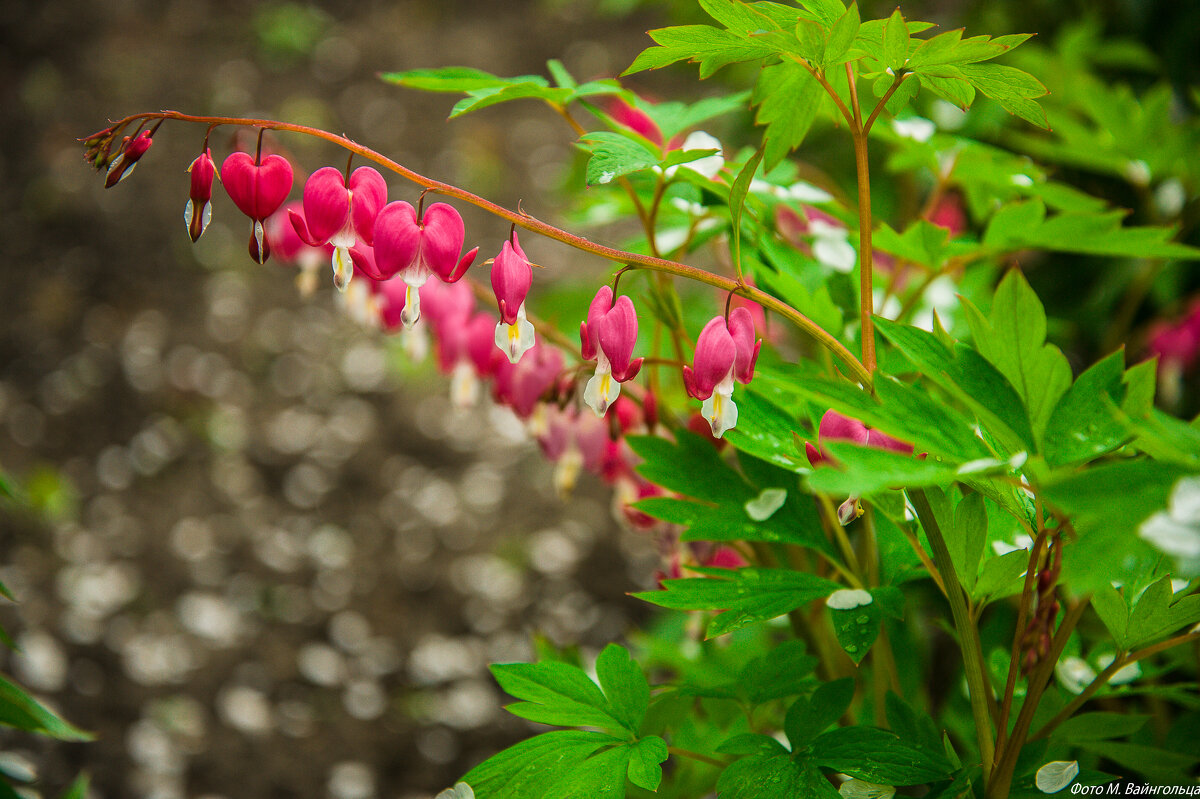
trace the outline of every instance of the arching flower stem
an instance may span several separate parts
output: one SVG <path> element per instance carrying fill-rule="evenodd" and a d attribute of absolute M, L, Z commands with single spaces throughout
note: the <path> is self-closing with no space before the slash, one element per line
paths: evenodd
<path fill-rule="evenodd" d="M 191 115 L 175 111 L 166 110 L 132 115 L 117 122 L 106 132 L 114 136 L 128 124 L 156 119 L 206 124 L 211 126 L 228 125 L 292 132 L 325 140 L 378 165 L 428 190 L 464 202 L 534 233 L 611 261 L 689 279 L 726 291 L 739 290 L 751 300 L 783 317 L 809 335 L 838 358 L 847 368 L 853 379 L 869 388 L 873 385 L 871 372 L 837 339 L 799 311 L 775 297 L 754 287 L 738 285 L 737 281 L 696 267 L 658 257 L 624 251 L 596 243 L 551 225 L 523 211 L 514 211 L 453 185 L 426 177 L 347 137 L 309 126 L 264 119 Z M 102 134 L 92 134 L 89 141 Z"/>

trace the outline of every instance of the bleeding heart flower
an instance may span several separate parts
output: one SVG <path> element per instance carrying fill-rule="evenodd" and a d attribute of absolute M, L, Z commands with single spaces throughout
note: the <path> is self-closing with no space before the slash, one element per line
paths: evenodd
<path fill-rule="evenodd" d="M 371 245 L 375 219 L 386 202 L 386 185 L 382 176 L 373 168 L 361 167 L 355 170 L 347 181 L 343 173 L 334 167 L 323 167 L 312 174 L 306 182 L 303 197 L 304 215 L 293 213 L 289 215 L 296 232 L 304 242 L 314 247 L 329 244 L 334 246 L 332 261 L 335 285 L 339 291 L 344 291 L 353 274 L 350 249 L 359 243 Z"/>
<path fill-rule="evenodd" d="M 386 205 L 376 217 L 373 233 L 375 258 L 379 279 L 385 280 L 398 275 L 408 287 L 403 324 L 410 328 L 420 316 L 420 296 L 418 290 L 433 274 L 449 284 L 458 281 L 474 261 L 478 247 L 459 258 L 465 239 L 465 226 L 459 213 L 449 204 L 435 203 L 426 209 L 419 220 L 416 210 L 406 202 L 398 201 Z"/>
<path fill-rule="evenodd" d="M 300 201 L 293 201 L 285 204 L 264 222 L 265 235 L 270 251 L 281 264 L 295 264 L 299 269 L 296 281 L 302 296 L 311 296 L 317 288 L 317 273 L 322 264 L 329 261 L 333 249 L 329 244 L 319 247 L 310 246 L 299 237 L 290 219 L 291 214 L 304 214 Z M 373 265 L 373 256 L 369 259 Z"/>
<path fill-rule="evenodd" d="M 728 320 L 718 315 L 706 325 L 697 340 L 693 367 L 684 366 L 683 375 L 687 391 L 694 398 L 703 400 L 702 411 L 711 428 L 713 437 L 719 438 L 737 423 L 737 409 L 731 398 L 735 380 L 744 384 L 751 381 L 761 342 L 755 336 L 753 318 L 745 307 L 731 310 Z"/>
<path fill-rule="evenodd" d="M 525 300 L 532 283 L 532 265 L 522 249 L 514 229 L 510 239 L 503 244 L 500 254 L 494 259 L 491 271 L 491 283 L 496 297 L 501 318 L 495 329 L 495 344 L 508 358 L 511 363 L 516 363 L 535 343 L 535 333 L 533 325 L 526 319 Z"/>
<path fill-rule="evenodd" d="M 581 350 L 584 358 L 597 360 L 596 372 L 585 387 L 584 400 L 598 416 L 603 416 L 620 393 L 620 384 L 635 378 L 644 359 L 631 360 L 638 333 L 637 316 L 629 296 L 620 296 L 614 304 L 612 289 L 606 285 L 599 289 L 589 308 L 587 320 L 580 325 Z"/>
<path fill-rule="evenodd" d="M 139 160 L 148 150 L 152 144 L 153 130 L 143 130 L 133 137 L 124 137 L 121 148 L 118 154 L 111 162 L 106 173 L 105 188 L 111 188 L 133 172 Z"/>
<path fill-rule="evenodd" d="M 528 419 L 541 399 L 555 386 L 564 366 L 563 353 L 555 347 L 536 344 L 529 350 L 529 356 L 516 364 L 500 359 L 496 365 L 493 392 L 497 401 L 509 405 L 520 418 Z"/>
<path fill-rule="evenodd" d="M 247 152 L 237 151 L 227 157 L 222 166 L 221 172 L 223 185 L 236 206 L 253 221 L 252 235 L 249 244 L 250 255 L 258 263 L 265 263 L 271 252 L 265 236 L 263 222 L 281 206 L 290 191 L 293 183 L 293 171 L 289 162 L 281 155 L 273 154 L 264 157 L 251 157 Z"/>
<path fill-rule="evenodd" d="M 217 171 L 208 147 L 187 167 L 190 174 L 190 186 L 189 199 L 185 207 L 184 217 L 191 240 L 195 243 L 203 233 L 211 221 L 211 198 L 213 181 Z"/>

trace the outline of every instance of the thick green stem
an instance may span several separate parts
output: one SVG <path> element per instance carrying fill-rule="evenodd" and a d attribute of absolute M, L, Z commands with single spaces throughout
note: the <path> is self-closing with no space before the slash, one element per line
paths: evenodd
<path fill-rule="evenodd" d="M 685 264 L 661 258 L 624 251 L 598 244 L 537 219 L 520 209 L 513 211 L 455 186 L 423 176 L 346 137 L 308 126 L 263 119 L 187 115 L 172 110 L 132 115 L 114 124 L 109 130 L 117 131 L 132 122 L 147 119 L 168 119 L 212 125 L 227 125 L 263 128 L 298 133 L 326 140 L 379 165 L 424 188 L 475 206 L 517 226 L 580 250 L 614 262 L 678 276 L 706 284 L 727 292 L 735 290 L 764 308 L 775 312 L 803 331 L 841 360 L 855 379 L 869 388 L 872 384 L 872 372 L 834 337 L 806 316 L 786 303 L 752 286 L 739 286 L 737 281 Z"/>
<path fill-rule="evenodd" d="M 858 98 L 853 67 L 847 62 L 846 70 L 853 111 L 851 130 L 855 155 L 858 191 L 860 290 L 860 318 L 862 342 L 862 364 L 869 374 L 874 372 L 876 361 L 873 315 L 873 266 L 872 221 L 867 129 L 864 125 Z"/>
<path fill-rule="evenodd" d="M 931 546 L 935 563 L 943 579 L 962 653 L 983 770 L 984 783 L 990 783 L 995 757 L 994 738 L 988 704 L 989 686 L 987 680 L 977 628 L 972 620 L 946 543 L 925 493 L 919 489 L 909 489 L 908 493 Z"/>

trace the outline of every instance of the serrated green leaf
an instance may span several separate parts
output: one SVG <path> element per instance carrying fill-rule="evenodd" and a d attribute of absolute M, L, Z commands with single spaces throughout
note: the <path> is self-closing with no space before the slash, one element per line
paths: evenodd
<path fill-rule="evenodd" d="M 843 650 L 856 664 L 860 663 L 878 637 L 883 616 L 882 608 L 873 601 L 871 603 L 850 609 L 842 609 L 828 608 L 830 619 L 837 639 Z"/>
<path fill-rule="evenodd" d="M 451 119 L 504 102 L 521 99 L 536 99 L 560 105 L 567 101 L 572 92 L 568 89 L 548 87 L 544 78 L 539 77 L 537 81 L 515 83 L 496 88 L 474 90 L 467 92 L 468 96 L 456 103 L 450 114 Z"/>
<path fill-rule="evenodd" d="M 855 683 L 853 678 L 847 677 L 821 684 L 810 697 L 801 697 L 790 706 L 785 717 L 784 728 L 793 751 L 798 751 L 814 740 L 825 730 L 837 722 L 846 712 L 854 696 Z"/>
<path fill-rule="evenodd" d="M 563 88 L 574 89 L 579 85 L 575 79 L 565 67 L 562 62 L 557 59 L 551 59 L 547 61 L 547 69 L 556 85 Z"/>
<path fill-rule="evenodd" d="M 847 59 L 850 49 L 858 35 L 861 22 L 857 2 L 853 2 L 833 25 L 829 32 L 829 36 L 824 48 L 824 65 L 828 68 L 842 63 Z"/>
<path fill-rule="evenodd" d="M 1023 399 L 1034 435 L 1040 444 L 1054 407 L 1071 384 L 1071 370 L 1066 358 L 1057 347 L 1046 343 L 1046 317 L 1041 301 L 1018 270 L 1011 270 L 1001 282 L 995 293 L 990 318 L 986 319 L 968 300 L 963 303 L 977 350 L 1005 376 Z"/>
<path fill-rule="evenodd" d="M 586 165 L 585 178 L 588 185 L 606 184 L 622 176 L 648 168 L 659 163 L 661 156 L 628 136 L 613 132 L 601 131 L 585 134 L 580 140 L 581 146 L 592 153 Z"/>
<path fill-rule="evenodd" d="M 771 736 L 754 733 L 740 733 L 722 742 L 715 751 L 722 754 L 745 755 L 759 755 L 770 756 L 778 754 L 787 754 L 788 750 L 777 740 Z"/>
<path fill-rule="evenodd" d="M 631 748 L 628 764 L 628 778 L 633 784 L 650 791 L 657 791 L 663 777 L 661 765 L 669 756 L 668 746 L 664 740 L 656 736 L 648 736 L 637 741 Z"/>
<path fill-rule="evenodd" d="M 840 799 L 839 795 L 822 773 L 810 764 L 798 761 L 787 755 L 757 755 L 737 760 L 723 771 L 717 783 L 717 792 L 721 799 L 795 799 L 800 796 L 809 799 Z"/>
<path fill-rule="evenodd" d="M 1132 649 L 1137 649 L 1167 636 L 1183 627 L 1200 621 L 1200 595 L 1190 595 L 1177 598 L 1174 594 L 1169 576 L 1164 576 L 1144 591 L 1133 607 L 1128 620 L 1127 646 Z"/>
<path fill-rule="evenodd" d="M 1048 463 L 1055 467 L 1083 463 L 1112 451 L 1132 437 L 1131 426 L 1118 410 L 1124 399 L 1124 352 L 1118 350 L 1084 372 L 1058 401 L 1048 421 L 1044 439 L 1044 453 Z"/>
<path fill-rule="evenodd" d="M 920 81 L 912 75 L 905 75 L 897 88 L 885 103 L 885 109 L 894 116 L 907 107 L 918 94 L 920 87 Z"/>
<path fill-rule="evenodd" d="M 438 92 L 467 92 L 477 90 L 502 87 L 517 79 L 503 78 L 481 70 L 465 67 L 452 66 L 434 69 L 420 69 L 398 72 L 387 72 L 380 74 L 380 79 L 386 82 L 420 90 Z M 523 76 L 530 80 L 537 80 L 536 76 Z"/>
<path fill-rule="evenodd" d="M 1129 648 L 1127 638 L 1129 615 L 1129 607 L 1120 593 L 1110 583 L 1099 586 L 1092 596 L 1091 605 L 1112 636 L 1117 646 L 1123 649 Z"/>
<path fill-rule="evenodd" d="M 747 90 L 733 94 L 708 97 L 691 104 L 673 101 L 654 103 L 639 103 L 638 107 L 649 115 L 659 127 L 665 139 L 669 139 L 682 132 L 716 117 L 745 109 L 748 105 L 751 93 Z"/>
<path fill-rule="evenodd" d="M 823 766 L 871 782 L 898 786 L 922 784 L 948 778 L 952 772 L 949 762 L 935 753 L 920 749 L 912 742 L 900 739 L 894 732 L 863 726 L 837 728 L 824 733 L 813 742 L 812 760 Z"/>
<path fill-rule="evenodd" d="M 937 725 L 928 714 L 915 708 L 894 692 L 888 691 L 885 699 L 886 719 L 891 730 L 901 738 L 917 747 L 935 755 L 944 753 L 943 741 Z"/>
<path fill-rule="evenodd" d="M 947 74 L 948 69 L 944 68 L 939 70 L 939 74 L 932 74 L 924 71 L 917 74 L 922 85 L 937 95 L 963 110 L 971 106 L 975 97 L 975 89 L 965 78 Z"/>
<path fill-rule="evenodd" d="M 39 703 L 21 688 L 0 675 L 0 724 L 66 741 L 90 741 L 94 736 L 73 726 Z"/>
<path fill-rule="evenodd" d="M 986 560 L 977 580 L 972 597 L 977 599 L 990 601 L 1010 594 L 1021 588 L 1020 581 L 1028 566 L 1029 553 L 1024 550 L 1016 550 Z"/>
<path fill-rule="evenodd" d="M 799 0 L 799 4 L 824 26 L 832 27 L 845 11 L 845 3 L 841 0 Z"/>
<path fill-rule="evenodd" d="M 722 610 L 709 624 L 706 638 L 713 638 L 751 624 L 778 617 L 817 599 L 823 598 L 839 588 L 837 583 L 815 575 L 783 569 L 744 568 L 736 571 L 714 570 L 719 577 L 690 578 L 665 580 L 661 591 L 634 593 L 635 597 L 659 606 L 680 610 Z"/>
<path fill-rule="evenodd" d="M 518 799 L 535 796 L 550 796 L 549 790 L 563 775 L 573 773 L 577 775 L 591 756 L 606 747 L 614 747 L 625 742 L 604 733 L 569 730 L 556 730 L 525 740 L 494 755 L 468 772 L 461 780 L 471 786 L 477 799 Z M 595 789 L 598 797 L 601 788 L 610 789 L 608 784 L 588 784 L 580 779 L 579 786 L 585 789 Z M 620 783 L 623 790 L 626 769 L 622 763 Z"/>
<path fill-rule="evenodd" d="M 825 28 L 815 21 L 801 19 L 797 24 L 795 29 L 796 51 L 800 56 L 814 66 L 820 66 L 825 60 L 825 39 L 827 34 Z"/>
<path fill-rule="evenodd" d="M 1044 85 L 1030 74 L 1016 68 L 997 64 L 965 63 L 958 65 L 960 70 L 973 85 L 986 96 L 999 100 L 1006 100 L 1041 97 L 1049 92 Z"/>
<path fill-rule="evenodd" d="M 628 438 L 629 445 L 643 461 L 637 468 L 638 474 L 657 485 L 680 494 L 700 498 L 713 503 L 741 505 L 755 495 L 754 491 L 721 457 L 712 445 L 696 434 L 682 431 L 677 434 L 675 443 L 653 436 L 633 436 Z"/>
<path fill-rule="evenodd" d="M 607 699 L 610 714 L 632 732 L 636 733 L 644 720 L 650 697 L 650 689 L 644 673 L 638 664 L 633 661 L 628 650 L 618 645 L 609 643 L 597 658 L 596 670 L 599 683 Z"/>
<path fill-rule="evenodd" d="M 766 126 L 764 168 L 769 172 L 792 150 L 800 145 L 813 124 L 824 98 L 824 92 L 817 80 L 803 67 L 788 60 L 765 67 L 760 73 L 754 89 L 753 102 L 757 105 L 756 124 Z"/>
<path fill-rule="evenodd" d="M 961 344 L 950 350 L 930 332 L 877 317 L 877 329 L 915 364 L 927 378 L 965 404 L 978 414 L 984 425 L 1002 446 L 1005 456 L 1034 449 L 1034 437 L 1025 408 L 1003 369 L 995 368 L 976 350 Z M 1070 376 L 1067 366 L 1067 381 Z"/>
<path fill-rule="evenodd" d="M 578 668 L 561 662 L 549 661 L 538 663 L 494 664 L 489 668 L 502 689 L 511 695 L 524 701 L 507 706 L 507 710 L 517 716 L 533 721 L 561 726 L 591 726 L 616 732 L 629 729 L 624 721 L 613 716 L 602 690 Z"/>
<path fill-rule="evenodd" d="M 957 574 L 968 595 L 972 595 L 977 581 L 979 565 L 987 539 L 987 514 L 982 495 L 972 492 L 962 499 L 955 511 L 953 526 L 944 532 L 948 549 Z"/>
<path fill-rule="evenodd" d="M 755 705 L 772 700 L 800 694 L 812 679 L 811 675 L 819 660 L 806 652 L 804 643 L 790 639 L 774 647 L 763 656 L 752 660 L 742 669 L 735 687 L 738 693 Z"/>
<path fill-rule="evenodd" d="M 799 471 L 803 468 L 799 460 L 789 456 L 793 433 L 797 427 L 795 420 L 785 411 L 767 400 L 751 389 L 743 393 L 739 392 L 737 402 L 739 409 L 739 423 L 737 427 L 727 432 L 725 438 L 735 448 L 790 471 Z"/>
<path fill-rule="evenodd" d="M 907 61 L 910 38 L 908 28 L 898 7 L 896 8 L 884 27 L 882 42 L 883 63 L 895 73 L 904 67 Z"/>
<path fill-rule="evenodd" d="M 771 17 L 758 11 L 751 5 L 739 0 L 697 0 L 705 12 L 732 32 L 744 36 L 778 28 Z"/>
<path fill-rule="evenodd" d="M 681 61 L 698 62 L 700 66 L 700 78 L 706 78 L 722 67 L 731 63 L 767 58 L 775 54 L 774 49 L 765 43 L 741 37 L 728 31 L 705 25 L 687 25 L 653 30 L 648 33 L 658 45 L 647 49 L 639 54 L 631 66 L 623 72 L 623 76 L 650 69 L 656 69 Z"/>
<path fill-rule="evenodd" d="M 885 223 L 876 232 L 873 239 L 873 245 L 877 248 L 894 255 L 938 270 L 946 260 L 950 234 L 949 230 L 923 219 L 919 219 L 911 224 L 900 234 Z"/>

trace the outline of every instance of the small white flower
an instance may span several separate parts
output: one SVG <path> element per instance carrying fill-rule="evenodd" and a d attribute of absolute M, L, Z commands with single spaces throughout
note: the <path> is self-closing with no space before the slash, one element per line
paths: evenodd
<path fill-rule="evenodd" d="M 873 601 L 873 597 L 868 591 L 861 589 L 839 589 L 831 594 L 825 602 L 828 607 L 835 610 L 850 610 L 862 606 L 870 605 Z"/>
<path fill-rule="evenodd" d="M 1133 662 L 1117 670 L 1109 679 L 1109 684 L 1114 685 L 1120 685 L 1129 683 L 1141 677 L 1142 674 L 1139 663 Z M 1103 669 L 1108 668 L 1113 662 L 1116 657 L 1112 654 L 1105 654 L 1097 657 L 1097 664 Z"/>
<path fill-rule="evenodd" d="M 1077 761 L 1053 761 L 1044 765 L 1037 771 L 1035 781 L 1037 787 L 1044 793 L 1055 793 L 1070 785 L 1079 774 L 1079 766 Z"/>
<path fill-rule="evenodd" d="M 931 120 L 916 116 L 900 119 L 893 119 L 892 124 L 893 129 L 897 135 L 922 143 L 928 141 L 936 131 L 936 126 Z"/>
<path fill-rule="evenodd" d="M 716 149 L 716 153 L 682 165 L 712 180 L 724 168 L 723 147 L 720 141 L 711 135 L 703 131 L 693 131 L 686 138 L 679 150 L 683 151 Z M 667 179 L 671 179 L 678 170 L 680 165 L 667 167 L 664 174 Z"/>
<path fill-rule="evenodd" d="M 1089 664 L 1080 657 L 1065 657 L 1056 665 L 1055 669 L 1057 677 L 1065 689 L 1074 694 L 1079 694 L 1098 676 Z"/>

